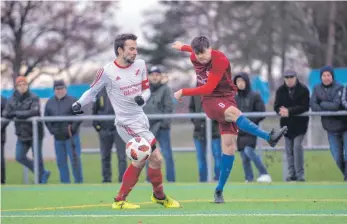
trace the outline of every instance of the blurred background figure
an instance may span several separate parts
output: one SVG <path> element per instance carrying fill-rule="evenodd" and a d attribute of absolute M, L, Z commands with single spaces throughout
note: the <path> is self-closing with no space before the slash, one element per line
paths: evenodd
<path fill-rule="evenodd" d="M 343 151 L 344 165 L 344 181 L 347 181 L 347 141 L 345 138 L 344 141 Z M 346 85 L 343 90 L 342 97 L 342 105 L 345 110 L 347 110 L 347 85 Z M 343 121 L 347 127 L 347 116 L 344 116 Z"/>
<path fill-rule="evenodd" d="M 308 128 L 309 117 L 301 116 L 294 116 L 309 111 L 309 103 L 310 97 L 308 88 L 298 80 L 296 71 L 292 70 L 287 70 L 284 74 L 284 84 L 277 89 L 275 98 L 274 109 L 281 117 L 280 122 L 280 126 L 287 126 L 288 130 L 285 136 L 285 144 L 286 156 L 288 164 L 288 176 L 286 177 L 286 181 L 305 181 L 304 164 L 304 157 L 303 140 Z"/>
<path fill-rule="evenodd" d="M 143 109 L 146 114 L 169 114 L 173 113 L 173 108 L 172 93 L 170 89 L 166 83 L 162 83 L 163 76 L 161 70 L 158 66 L 154 66 L 150 68 L 148 77 L 150 85 L 151 95 L 149 99 L 146 103 Z M 176 182 L 175 171 L 175 166 L 172 151 L 170 131 L 171 119 L 149 119 L 150 127 L 150 131 L 154 134 L 156 138 L 159 142 L 160 149 L 163 155 L 165 161 L 166 167 L 166 178 L 168 182 Z"/>
<path fill-rule="evenodd" d="M 34 94 L 30 92 L 26 78 L 22 76 L 18 76 L 15 81 L 16 89 L 9 101 L 6 105 L 3 112 L 3 116 L 8 119 L 12 119 L 16 118 L 15 123 L 15 131 L 17 136 L 16 151 L 16 160 L 23 165 L 29 169 L 34 173 L 34 165 L 33 160 L 28 158 L 27 154 L 29 150 L 33 145 L 33 128 L 31 122 L 21 121 L 32 117 L 41 115 L 40 108 L 40 102 L 38 97 Z M 43 126 L 40 121 L 38 124 L 38 138 L 38 150 L 39 170 L 39 182 L 43 184 L 47 183 L 48 179 L 50 175 L 50 171 L 44 170 L 44 164 L 42 156 L 42 141 L 44 134 Z M 34 158 L 34 152 L 32 149 L 33 156 Z"/>
<path fill-rule="evenodd" d="M 199 178 L 199 182 L 207 182 L 207 177 L 208 171 L 206 155 L 207 155 L 206 142 L 207 141 L 206 136 L 206 124 L 205 119 L 197 119 L 193 118 L 191 120 L 194 126 L 194 130 L 193 137 L 194 143 L 196 150 L 196 155 L 198 164 Z M 213 180 L 218 181 L 220 173 L 221 147 L 221 138 L 219 130 L 218 121 L 212 121 L 212 146 L 211 144 L 213 159 L 214 157 L 214 175 Z M 195 96 L 191 97 L 189 107 L 189 112 L 194 113 L 204 113 L 201 102 L 201 96 Z"/>
<path fill-rule="evenodd" d="M 343 108 L 341 101 L 343 86 L 339 83 L 335 81 L 334 72 L 333 68 L 330 66 L 326 66 L 320 69 L 321 83 L 316 85 L 314 88 L 311 99 L 310 103 L 312 111 L 335 111 L 342 110 Z M 346 166 L 347 156 L 343 153 L 347 151 L 347 127 L 346 118 L 343 116 L 322 116 L 321 120 L 323 128 L 327 131 L 328 139 L 330 146 L 330 151 L 338 167 L 344 176 L 344 180 L 347 180 Z"/>
<path fill-rule="evenodd" d="M 7 121 L 1 120 L 1 184 L 5 184 L 6 182 L 6 175 L 5 156 L 5 152 L 4 148 L 6 139 L 6 128 L 9 123 L 9 121 Z M 1 96 L 1 117 L 3 117 L 3 112 L 5 108 L 7 101 L 7 100 L 5 97 Z"/>
<path fill-rule="evenodd" d="M 112 157 L 112 149 L 113 145 L 115 143 L 118 160 L 118 182 L 121 183 L 122 181 L 123 175 L 127 167 L 127 162 L 125 150 L 125 144 L 119 135 L 113 121 L 108 120 L 100 121 L 102 120 L 93 121 L 93 125 L 99 136 L 100 146 L 100 150 L 102 167 L 102 171 L 103 183 L 107 183 L 112 182 L 112 163 L 111 165 Z M 93 105 L 93 115 L 114 115 L 114 111 L 111 104 L 106 91 L 106 88 L 103 88 L 97 95 L 96 100 Z"/>
<path fill-rule="evenodd" d="M 243 169 L 244 169 L 245 177 L 246 182 L 252 182 L 254 178 L 252 167 L 252 162 L 256 167 L 259 173 L 259 177 L 257 178 L 257 182 L 271 182 L 272 180 L 266 168 L 261 160 L 260 156 L 255 152 L 255 148 L 257 143 L 257 137 L 244 132 L 239 130 L 238 134 L 237 143 L 238 150 L 242 159 Z M 258 93 L 252 91 L 250 82 L 249 77 L 247 73 L 242 72 L 237 74 L 234 78 L 234 82 L 238 90 L 237 94 L 235 98 L 237 103 L 238 108 L 243 112 L 265 112 L 265 106 L 263 101 L 261 97 Z M 249 119 L 253 122 L 258 125 L 265 117 L 250 117 Z"/>
<path fill-rule="evenodd" d="M 83 183 L 83 177 L 81 155 L 81 146 L 79 134 L 79 128 L 82 121 L 56 121 L 54 122 L 45 122 L 46 125 L 49 131 L 54 137 L 54 141 L 56 157 L 56 160 L 60 175 L 60 183 L 70 183 L 70 175 L 68 161 L 68 156 L 71 162 L 72 172 L 76 183 Z M 67 94 L 66 86 L 64 80 L 55 80 L 53 86 L 54 92 L 54 96 L 49 99 L 46 105 L 45 109 L 44 116 L 70 116 L 74 115 L 71 108 L 72 104 L 77 100 L 75 98 L 68 95 Z"/>

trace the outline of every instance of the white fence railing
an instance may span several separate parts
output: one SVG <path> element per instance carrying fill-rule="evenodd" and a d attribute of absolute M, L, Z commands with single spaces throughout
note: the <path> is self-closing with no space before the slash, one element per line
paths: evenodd
<path fill-rule="evenodd" d="M 83 116 L 72 116 L 38 117 L 33 117 L 25 121 L 32 122 L 33 126 L 33 140 L 34 162 L 34 169 L 35 179 L 34 177 L 35 184 L 39 184 L 39 164 L 37 159 L 38 157 L 38 122 L 53 121 L 75 121 L 80 120 L 80 121 L 103 120 L 114 120 L 116 116 L 112 115 L 87 115 Z M 212 174 L 213 168 L 213 159 L 211 146 L 212 136 L 212 123 L 210 119 L 203 113 L 187 113 L 183 114 L 154 114 L 148 115 L 148 119 L 185 119 L 198 118 L 205 119 L 206 123 L 206 144 L 207 154 L 208 176 L 208 181 L 212 182 L 213 178 Z M 329 111 L 319 112 L 312 112 L 310 111 L 297 116 L 340 116 L 347 115 L 347 111 L 339 111 L 333 112 Z M 279 117 L 275 112 L 252 112 L 250 113 L 242 113 L 248 117 Z M 308 133 L 308 138 L 309 146 L 303 148 L 314 150 L 326 150 L 329 146 L 316 146 L 311 144 L 313 140 L 310 140 L 310 133 Z M 284 147 L 276 147 L 276 149 L 268 147 L 263 147 L 260 149 L 264 151 L 279 150 L 284 150 Z M 283 168 L 284 173 L 286 169 L 286 164 L 285 157 L 283 154 L 284 161 Z M 25 182 L 28 182 L 27 173 L 26 173 L 24 178 Z"/>

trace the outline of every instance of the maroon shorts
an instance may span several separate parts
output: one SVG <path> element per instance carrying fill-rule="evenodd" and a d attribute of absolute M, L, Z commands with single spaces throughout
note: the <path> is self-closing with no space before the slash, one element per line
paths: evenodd
<path fill-rule="evenodd" d="M 238 133 L 238 128 L 235 122 L 228 122 L 225 120 L 225 116 L 224 114 L 225 110 L 231 106 L 237 107 L 237 105 L 234 96 L 227 96 L 225 97 L 204 97 L 202 101 L 202 105 L 204 110 L 206 114 L 210 119 L 218 121 L 220 134 L 230 134 L 237 135 Z"/>

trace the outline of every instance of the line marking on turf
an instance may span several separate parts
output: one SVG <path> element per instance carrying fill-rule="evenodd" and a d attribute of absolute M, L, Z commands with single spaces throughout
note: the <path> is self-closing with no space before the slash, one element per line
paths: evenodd
<path fill-rule="evenodd" d="M 277 213 L 261 214 L 257 213 L 251 214 L 253 213 L 243 214 L 215 214 L 194 213 L 190 214 L 128 214 L 106 215 L 87 215 L 89 214 L 83 215 L 2 215 L 1 218 L 73 218 L 77 217 L 82 218 L 94 218 L 125 217 L 236 217 L 240 216 L 245 217 L 245 216 L 252 217 L 347 217 L 347 214 L 309 214 L 301 213 L 285 214 Z"/>
<path fill-rule="evenodd" d="M 259 203 L 269 203 L 274 202 L 272 203 L 294 202 L 314 202 L 312 203 L 319 202 L 347 202 L 347 199 L 292 199 L 287 199 L 283 198 L 285 199 L 238 199 L 226 200 L 226 202 L 230 202 Z M 20 209 L 9 209 L 1 210 L 1 212 L 7 212 L 28 211 L 42 211 L 53 210 L 74 209 L 88 208 L 99 207 L 111 207 L 111 203 L 103 203 L 101 204 L 93 204 L 73 205 L 69 206 L 47 207 L 26 208 Z M 180 203 L 197 203 L 201 202 L 205 203 L 212 202 L 212 200 L 202 199 L 198 199 L 196 200 L 179 200 Z M 149 204 L 153 204 L 153 202 L 137 202 L 139 203 L 134 202 L 134 204 L 143 205 Z"/>

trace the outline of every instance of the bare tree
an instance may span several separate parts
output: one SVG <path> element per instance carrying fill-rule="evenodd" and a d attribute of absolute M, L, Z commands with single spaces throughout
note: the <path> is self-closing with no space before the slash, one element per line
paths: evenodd
<path fill-rule="evenodd" d="M 108 46 L 112 43 L 112 37 L 117 28 L 113 20 L 116 4 L 112 2 L 46 2 L 40 1 L 36 2 L 26 1 L 3 1 L 1 4 L 1 37 L 2 51 L 1 49 L 2 62 L 7 64 L 11 68 L 13 79 L 20 75 L 27 76 L 35 70 L 38 70 L 35 77 L 30 81 L 33 81 L 42 74 L 41 69 L 49 67 L 56 68 L 54 74 L 64 71 L 69 74 L 71 66 L 91 58 L 104 52 Z"/>

